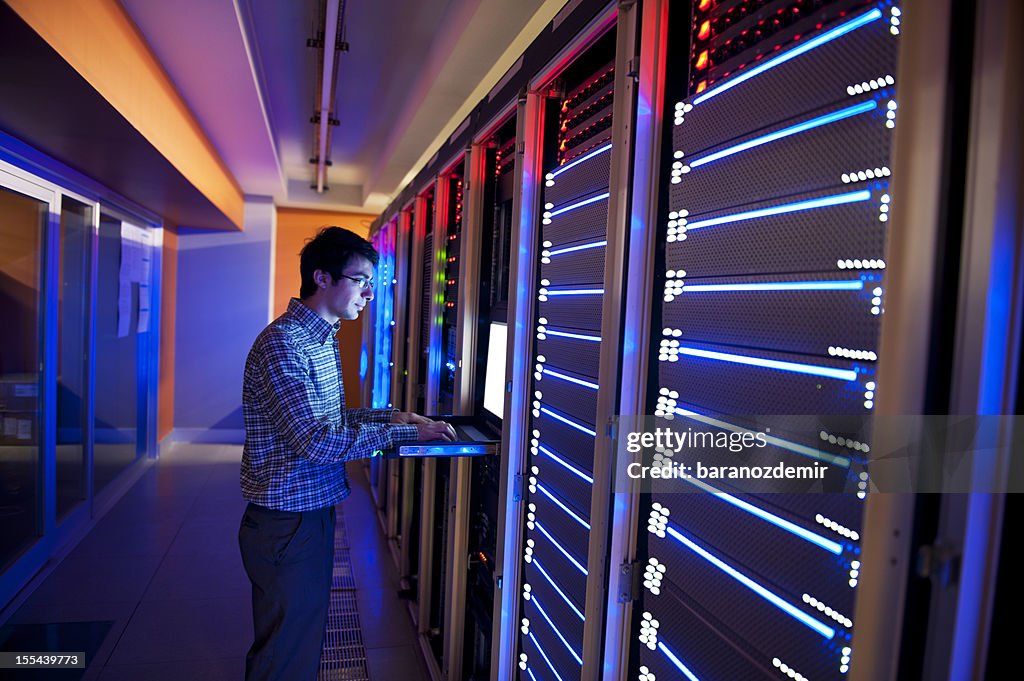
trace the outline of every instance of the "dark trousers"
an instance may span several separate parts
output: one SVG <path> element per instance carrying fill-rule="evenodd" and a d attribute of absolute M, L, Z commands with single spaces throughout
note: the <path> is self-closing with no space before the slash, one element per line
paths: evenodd
<path fill-rule="evenodd" d="M 252 584 L 252 602 L 254 629 L 254 641 L 246 657 L 246 681 L 316 681 L 327 619 L 333 565 L 335 514 L 334 507 L 302 512 L 292 512 L 273 510 L 249 503 L 243 515 L 239 532 L 239 543 L 244 567 Z"/>

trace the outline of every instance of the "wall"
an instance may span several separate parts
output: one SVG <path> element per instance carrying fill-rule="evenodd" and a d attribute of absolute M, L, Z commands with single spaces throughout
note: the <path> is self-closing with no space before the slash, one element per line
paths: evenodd
<path fill-rule="evenodd" d="M 244 438 L 244 425 L 241 408 L 242 381 L 245 359 L 254 340 L 270 320 L 271 268 L 276 215 L 272 201 L 266 197 L 245 197 L 244 231 L 240 233 L 215 232 L 181 227 L 178 231 L 174 387 L 174 439 L 190 441 L 241 443 Z"/>
<path fill-rule="evenodd" d="M 306 241 L 312 237 L 323 227 L 333 225 L 343 227 L 367 238 L 370 224 L 375 216 L 298 209 L 278 208 L 277 213 L 277 233 L 274 257 L 274 276 L 273 307 L 275 316 L 285 311 L 290 298 L 298 296 L 300 281 L 298 255 Z M 359 374 L 363 318 L 352 321 L 343 321 L 338 334 L 347 407 L 353 408 L 361 406 L 360 381 Z"/>
<path fill-rule="evenodd" d="M 171 433 L 174 423 L 175 355 L 176 301 L 178 246 L 178 235 L 173 229 L 165 227 L 164 232 L 162 271 L 160 349 L 159 365 L 158 414 L 157 437 L 159 441 Z"/>

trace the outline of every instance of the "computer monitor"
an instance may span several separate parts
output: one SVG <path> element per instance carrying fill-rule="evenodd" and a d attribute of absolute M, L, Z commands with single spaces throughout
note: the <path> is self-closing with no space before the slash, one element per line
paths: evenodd
<path fill-rule="evenodd" d="M 505 392 L 504 388 L 506 371 L 507 327 L 506 323 L 491 322 L 489 326 L 489 338 L 486 362 L 483 406 L 485 410 L 494 415 L 499 419 L 503 419 Z"/>

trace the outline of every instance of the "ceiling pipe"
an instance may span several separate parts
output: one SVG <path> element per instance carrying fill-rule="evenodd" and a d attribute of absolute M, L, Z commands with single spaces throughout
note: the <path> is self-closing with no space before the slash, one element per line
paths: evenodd
<path fill-rule="evenodd" d="M 316 191 L 321 194 L 326 190 L 327 159 L 331 106 L 334 86 L 338 31 L 341 0 L 327 0 L 325 15 L 324 38 L 322 48 L 322 60 L 319 115 L 318 124 L 318 147 L 316 159 Z"/>

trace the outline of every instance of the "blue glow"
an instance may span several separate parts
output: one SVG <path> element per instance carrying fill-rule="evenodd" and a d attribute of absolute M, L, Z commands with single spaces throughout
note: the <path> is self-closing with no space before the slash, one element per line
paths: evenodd
<path fill-rule="evenodd" d="M 801 290 L 863 290 L 864 284 L 860 279 L 848 281 L 804 281 L 735 284 L 707 284 L 685 285 L 682 292 L 712 292 L 735 291 L 778 291 Z"/>
<path fill-rule="evenodd" d="M 552 629 L 563 643 L 572 656 L 576 659 L 579 664 L 582 665 L 582 659 L 562 635 L 558 628 L 550 618 L 541 606 L 535 595 L 531 595 L 531 601 L 544 618 L 548 623 Z"/>
<path fill-rule="evenodd" d="M 589 531 L 591 528 L 590 524 L 585 521 L 571 509 L 558 499 L 542 484 L 538 483 L 537 486 L 540 491 L 553 502 L 557 505 L 571 517 Z"/>
<path fill-rule="evenodd" d="M 744 511 L 760 518 L 790 533 L 824 549 L 836 555 L 842 555 L 842 545 L 784 519 L 763 509 L 753 505 L 694 478 L 683 478 L 688 482 L 698 487 Z"/>
<path fill-rule="evenodd" d="M 656 645 L 680 671 L 691 681 L 700 681 L 679 659 L 671 650 L 667 648 L 664 643 L 660 642 Z"/>
<path fill-rule="evenodd" d="M 877 103 L 874 99 L 847 107 L 771 133 L 758 137 L 689 162 L 690 168 L 696 168 L 711 162 L 793 135 L 873 110 L 877 108 Z"/>
<path fill-rule="evenodd" d="M 597 242 L 575 246 L 563 248 L 551 251 L 548 252 L 548 257 L 552 257 L 566 253 L 602 247 L 607 245 L 607 240 L 603 240 Z"/>
<path fill-rule="evenodd" d="M 581 621 L 585 621 L 584 615 L 558 586 L 542 567 L 535 556 L 531 564 L 538 569 L 538 570 L 563 600 L 577 615 Z"/>
<path fill-rule="evenodd" d="M 814 365 L 794 363 L 749 356 L 701 350 L 684 346 L 677 349 L 680 354 L 705 358 L 714 360 L 761 367 L 765 368 L 819 376 L 841 380 L 852 381 L 857 379 L 857 370 L 842 370 Z"/>
<path fill-rule="evenodd" d="M 548 665 L 552 672 L 559 681 L 562 681 L 562 679 L 558 673 L 548 657 L 534 636 L 532 632 L 529 635 L 529 637 L 541 655 Z"/>
<path fill-rule="evenodd" d="M 555 296 L 564 296 L 587 295 L 603 295 L 604 291 L 603 289 L 565 289 L 563 290 L 548 291 L 542 295 L 545 295 L 550 297 Z"/>
<path fill-rule="evenodd" d="M 549 174 L 549 179 L 553 179 L 564 172 L 589 159 L 600 154 L 610 150 L 613 143 L 609 143 L 592 151 L 566 165 L 561 167 Z"/>
<path fill-rule="evenodd" d="M 587 475 L 543 446 L 544 445 L 539 445 L 538 450 L 582 479 L 591 484 L 593 484 L 593 478 Z"/>
<path fill-rule="evenodd" d="M 835 636 L 835 630 L 810 616 L 726 563 L 692 541 L 677 530 L 670 524 L 666 530 L 668 534 L 716 567 L 776 607 L 829 640 Z"/>
<path fill-rule="evenodd" d="M 847 458 L 815 449 L 773 436 L 766 436 L 766 441 L 770 444 L 807 457 L 833 463 L 844 468 L 849 468 L 850 462 Z M 745 428 L 685 409 L 676 408 L 674 413 L 710 425 L 735 432 L 754 432 Z"/>
<path fill-rule="evenodd" d="M 690 231 L 706 227 L 763 217 L 831 206 L 866 201 L 871 199 L 871 193 L 867 190 L 861 190 L 822 198 L 787 204 L 692 222 L 686 225 L 686 230 Z"/>
<path fill-rule="evenodd" d="M 605 193 L 592 197 L 550 212 L 545 212 L 545 217 L 552 218 L 580 207 L 588 205 L 606 199 L 610 196 L 610 192 L 605 192 Z"/>
<path fill-rule="evenodd" d="M 777 56 L 750 70 L 703 93 L 693 100 L 693 104 L 697 105 L 730 89 L 766 71 L 855 30 L 882 17 L 881 9 L 875 8 L 865 14 L 850 20 L 797 47 Z"/>
<path fill-rule="evenodd" d="M 580 431 L 596 437 L 596 432 L 561 415 L 543 406 L 539 411 L 567 424 L 568 425 Z"/>
<path fill-rule="evenodd" d="M 597 384 L 563 374 L 559 372 L 544 368 L 541 373 L 547 375 L 564 380 L 569 382 L 596 390 L 600 387 Z"/>
<path fill-rule="evenodd" d="M 585 567 L 563 548 L 545 528 L 541 524 L 538 520 L 533 523 L 549 541 L 576 567 L 580 570 L 583 575 L 587 575 L 588 573 Z"/>
<path fill-rule="evenodd" d="M 527 671 L 533 681 L 537 681 L 537 680 L 532 671 L 533 670 L 528 667 L 527 666 Z"/>
<path fill-rule="evenodd" d="M 580 334 L 558 331 L 550 329 L 545 329 L 544 334 L 559 337 L 563 337 L 594 342 L 600 342 L 601 338 L 599 336 L 595 336 Z"/>

